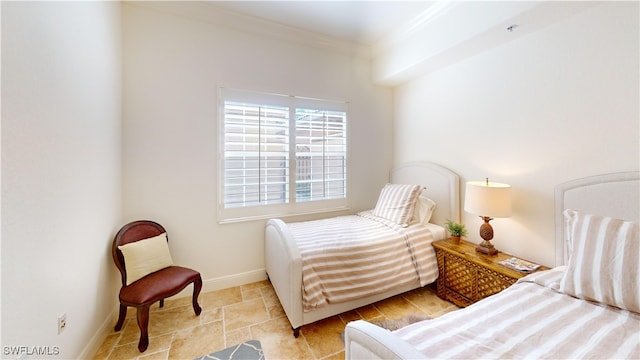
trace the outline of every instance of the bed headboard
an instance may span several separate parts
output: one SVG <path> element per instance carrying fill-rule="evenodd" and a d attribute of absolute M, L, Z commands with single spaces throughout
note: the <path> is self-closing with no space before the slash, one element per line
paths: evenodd
<path fill-rule="evenodd" d="M 436 202 L 436 208 L 430 222 L 442 226 L 449 219 L 460 223 L 460 195 L 459 176 L 452 171 L 440 165 L 429 162 L 412 162 L 404 164 L 393 169 L 390 174 L 390 182 L 401 184 L 418 184 L 425 187 L 429 198 Z"/>
<path fill-rule="evenodd" d="M 636 171 L 627 172 L 611 173 L 583 178 L 560 184 L 555 188 L 555 226 L 556 232 L 555 237 L 556 257 L 555 266 L 566 264 L 568 257 L 566 249 L 566 238 L 563 213 L 564 209 L 572 209 L 594 214 L 612 217 L 630 221 L 640 221 L 640 172 Z"/>

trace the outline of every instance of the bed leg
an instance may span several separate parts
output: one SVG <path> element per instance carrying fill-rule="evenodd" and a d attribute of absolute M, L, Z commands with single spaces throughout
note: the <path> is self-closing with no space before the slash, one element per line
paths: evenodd
<path fill-rule="evenodd" d="M 296 338 L 298 338 L 300 333 L 300 327 L 294 329 L 292 326 L 293 334 L 293 336 Z"/>

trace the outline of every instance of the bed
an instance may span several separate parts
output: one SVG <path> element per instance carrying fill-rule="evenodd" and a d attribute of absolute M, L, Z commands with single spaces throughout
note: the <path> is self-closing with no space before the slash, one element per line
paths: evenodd
<path fill-rule="evenodd" d="M 564 183 L 556 187 L 555 200 L 556 240 L 556 266 L 550 270 L 530 274 L 500 293 L 478 302 L 466 308 L 449 313 L 435 319 L 418 322 L 392 332 L 362 320 L 348 323 L 345 332 L 345 359 L 511 358 L 596 359 L 640 359 L 640 283 L 638 279 L 640 264 L 639 237 L 638 233 L 640 177 L 637 171 L 594 176 Z"/>
<path fill-rule="evenodd" d="M 333 222 L 345 222 L 350 224 L 363 222 L 362 217 L 371 216 L 371 211 L 358 214 L 302 223 L 288 224 L 280 219 L 269 219 L 265 227 L 265 264 L 268 277 L 291 324 L 294 336 L 298 337 L 301 326 L 351 310 L 419 287 L 432 282 L 437 278 L 437 267 L 435 256 L 422 262 L 424 268 L 436 268 L 435 272 L 426 269 L 423 277 L 417 277 L 412 281 L 398 282 L 395 286 L 372 293 L 344 292 L 331 299 L 318 301 L 310 304 L 308 298 L 309 291 L 303 288 L 303 270 L 305 274 L 305 284 L 309 284 L 308 267 L 301 254 L 308 254 L 309 250 L 295 241 L 293 233 L 304 234 L 304 227 L 313 223 L 329 226 Z M 460 216 L 459 199 L 459 176 L 447 168 L 430 162 L 412 162 L 393 169 L 390 173 L 390 184 L 412 184 L 420 186 L 420 197 L 426 197 L 435 203 L 429 222 L 423 226 L 430 234 L 433 241 L 447 236 L 443 226 L 447 220 L 459 221 Z M 411 226 L 401 227 L 400 232 L 409 229 L 416 229 Z M 430 243 L 422 249 L 433 252 Z"/>

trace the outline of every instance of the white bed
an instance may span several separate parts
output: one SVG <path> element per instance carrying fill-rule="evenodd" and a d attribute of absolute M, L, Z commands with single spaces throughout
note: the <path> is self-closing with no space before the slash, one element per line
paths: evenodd
<path fill-rule="evenodd" d="M 639 171 L 594 176 L 565 183 L 556 187 L 556 230 L 557 267 L 547 271 L 531 274 L 504 291 L 460 310 L 452 312 L 435 319 L 419 322 L 393 332 L 388 331 L 362 320 L 349 323 L 345 331 L 345 359 L 508 358 L 558 359 L 591 358 L 640 358 L 640 300 L 638 234 L 640 178 Z"/>
<path fill-rule="evenodd" d="M 303 296 L 302 261 L 300 252 L 293 238 L 291 231 L 286 223 L 279 219 L 270 219 L 265 226 L 265 262 L 267 274 L 273 286 L 294 331 L 294 336 L 298 336 L 301 326 L 363 306 L 417 288 L 421 286 L 419 281 L 393 288 L 378 294 L 341 302 L 334 302 L 306 311 L 303 304 Z M 390 174 L 390 182 L 397 184 L 417 184 L 424 187 L 426 195 L 437 204 L 431 218 L 429 227 L 434 229 L 433 233 L 436 238 L 443 238 L 447 234 L 442 227 L 448 219 L 459 221 L 460 217 L 459 196 L 459 176 L 452 171 L 436 164 L 428 162 L 413 162 L 393 169 Z"/>

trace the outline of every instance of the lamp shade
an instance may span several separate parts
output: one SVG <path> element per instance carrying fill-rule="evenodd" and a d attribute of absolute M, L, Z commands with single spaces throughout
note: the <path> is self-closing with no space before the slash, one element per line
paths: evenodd
<path fill-rule="evenodd" d="M 512 215 L 511 196 L 511 186 L 506 184 L 484 181 L 472 181 L 466 183 L 465 196 L 465 201 L 464 210 L 470 213 L 481 216 L 486 216 L 494 218 L 508 217 Z"/>

